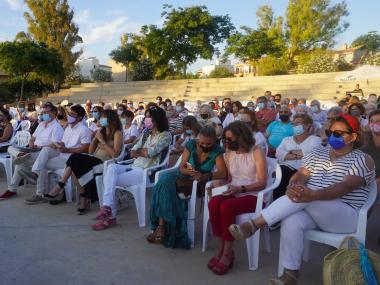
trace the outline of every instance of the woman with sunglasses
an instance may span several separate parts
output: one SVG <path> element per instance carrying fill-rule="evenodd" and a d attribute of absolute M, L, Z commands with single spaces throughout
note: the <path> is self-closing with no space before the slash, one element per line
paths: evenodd
<path fill-rule="evenodd" d="M 218 239 L 218 248 L 215 256 L 210 259 L 208 263 L 208 268 L 216 274 L 221 275 L 226 274 L 232 266 L 234 261 L 233 242 L 233 238 L 228 229 L 230 225 L 234 223 L 237 216 L 244 213 L 254 212 L 256 208 L 257 192 L 265 188 L 267 179 L 267 167 L 265 155 L 261 147 L 255 144 L 255 140 L 247 126 L 240 121 L 236 121 L 229 124 L 223 133 L 223 138 L 226 148 L 226 152 L 224 157 L 228 172 L 228 190 L 221 195 L 213 197 L 208 204 L 212 229 L 213 233 Z"/>
<path fill-rule="evenodd" d="M 278 279 L 272 279 L 270 284 L 297 284 L 303 249 L 303 236 L 305 230 L 320 229 L 326 232 L 346 234 L 355 232 L 357 228 L 358 214 L 361 207 L 366 203 L 370 189 L 370 185 L 374 180 L 374 162 L 370 156 L 358 150 L 359 142 L 360 123 L 357 119 L 349 115 L 342 115 L 333 120 L 330 128 L 327 132 L 329 146 L 319 148 L 304 157 L 302 167 L 291 178 L 286 194 L 273 202 L 270 206 L 263 210 L 259 217 L 239 225 L 231 225 L 229 230 L 236 240 L 244 239 L 254 234 L 257 230 L 265 225 L 273 225 L 281 220 L 280 254 L 283 258 L 281 264 L 285 269 L 283 275 Z"/>
<path fill-rule="evenodd" d="M 223 131 L 221 122 L 217 116 L 216 117 L 215 113 L 208 104 L 202 104 L 200 108 L 199 113 L 198 120 L 200 124 L 202 127 L 207 126 L 212 126 L 215 128 L 217 136 L 219 139 L 221 136 Z"/>
<path fill-rule="evenodd" d="M 135 159 L 132 165 L 113 164 L 108 167 L 104 177 L 103 205 L 98 213 L 96 217 L 97 222 L 92 227 L 93 230 L 104 230 L 116 224 L 116 186 L 120 186 L 124 187 L 136 185 L 142 183 L 144 173 L 144 169 L 156 165 L 160 162 L 161 156 L 168 148 L 171 141 L 171 135 L 168 131 L 168 122 L 165 111 L 155 105 L 151 105 L 145 113 L 144 125 L 146 129 L 141 137 L 131 150 L 131 157 Z"/>
<path fill-rule="evenodd" d="M 225 179 L 227 172 L 223 157 L 223 150 L 217 143 L 216 133 L 214 128 L 210 126 L 201 128 L 198 138 L 189 140 L 182 155 L 181 163 L 178 172 L 162 176 L 153 189 L 151 203 L 150 212 L 151 228 L 153 232 L 147 237 L 147 241 L 151 243 L 162 243 L 167 247 L 172 248 L 177 247 L 190 248 L 190 242 L 187 230 L 187 208 L 188 200 L 191 195 L 192 186 L 194 180 L 198 180 L 198 188 L 200 191 L 205 188 L 205 183 L 212 179 Z M 216 172 L 212 172 L 215 167 Z"/>

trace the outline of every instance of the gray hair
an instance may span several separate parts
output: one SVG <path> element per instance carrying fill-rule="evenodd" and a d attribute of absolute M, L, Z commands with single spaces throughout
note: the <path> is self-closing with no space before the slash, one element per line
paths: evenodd
<path fill-rule="evenodd" d="M 328 110 L 328 114 L 330 114 L 330 113 L 335 116 L 337 116 L 342 113 L 342 108 L 338 106 L 335 106 L 333 107 Z"/>
<path fill-rule="evenodd" d="M 202 110 L 206 110 L 207 114 L 208 112 L 208 117 L 211 118 L 215 116 L 215 114 L 211 107 L 209 106 L 211 105 L 206 104 L 202 104 L 199 110 L 199 112 Z"/>

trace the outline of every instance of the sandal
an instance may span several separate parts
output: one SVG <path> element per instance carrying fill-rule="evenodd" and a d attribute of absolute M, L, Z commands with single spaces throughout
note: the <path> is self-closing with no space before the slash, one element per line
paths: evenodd
<path fill-rule="evenodd" d="M 104 230 L 112 226 L 115 226 L 116 224 L 116 218 L 112 218 L 110 217 L 103 220 L 99 220 L 98 222 L 93 225 L 92 224 L 92 229 L 96 231 Z"/>
<path fill-rule="evenodd" d="M 146 237 L 146 240 L 150 243 L 163 244 L 165 238 L 165 234 L 159 233 L 159 229 L 161 228 L 162 229 L 163 227 L 163 232 L 165 232 L 164 226 L 163 225 L 159 225 L 159 227 L 158 225 L 155 231 L 154 231 Z"/>
<path fill-rule="evenodd" d="M 87 195 L 85 193 L 81 193 L 80 195 L 79 193 L 80 198 L 86 199 L 85 200 L 86 202 L 85 207 L 81 208 L 80 206 L 77 210 L 77 214 L 79 215 L 83 215 L 90 210 L 91 206 L 91 201 L 87 199 Z"/>
<path fill-rule="evenodd" d="M 219 252 L 217 255 L 212 257 L 209 261 L 207 265 L 210 270 L 212 270 L 217 264 L 221 258 L 223 254 L 223 252 Z"/>
<path fill-rule="evenodd" d="M 226 264 L 219 261 L 217 263 L 212 269 L 213 273 L 217 274 L 218 275 L 224 275 L 233 267 L 234 259 L 234 254 L 233 252 L 229 254 L 225 254 L 223 255 L 229 258 L 229 264 Z"/>
<path fill-rule="evenodd" d="M 247 223 L 250 227 L 250 229 L 248 232 L 244 232 L 242 229 L 241 225 L 240 225 L 234 224 L 233 224 L 229 226 L 229 230 L 230 234 L 234 237 L 235 240 L 240 240 L 245 239 L 253 235 L 258 229 L 258 228 L 251 219 L 249 221 L 243 224 L 242 225 L 246 225 Z"/>
<path fill-rule="evenodd" d="M 283 274 L 280 278 L 277 278 L 271 279 L 269 284 L 272 285 L 297 285 L 298 283 L 298 279 L 296 275 L 295 275 L 291 272 L 287 270 L 285 270 Z"/>
<path fill-rule="evenodd" d="M 95 220 L 103 220 L 112 216 L 112 210 L 110 206 L 102 206 L 97 214 L 95 218 Z"/>
<path fill-rule="evenodd" d="M 62 199 L 66 184 L 62 182 L 58 182 L 58 183 L 49 193 L 44 195 L 44 198 L 49 201 L 56 200 L 60 200 Z M 48 194 L 55 190 L 59 192 L 55 195 Z"/>

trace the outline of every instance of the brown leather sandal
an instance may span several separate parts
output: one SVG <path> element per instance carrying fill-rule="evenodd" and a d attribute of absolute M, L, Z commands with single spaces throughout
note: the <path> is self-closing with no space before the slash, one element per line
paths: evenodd
<path fill-rule="evenodd" d="M 160 225 L 159 225 L 154 232 L 153 232 L 146 237 L 146 240 L 150 243 L 163 244 L 165 237 L 164 233 L 162 235 L 159 230 L 163 228 L 163 233 L 164 231 L 165 233 L 164 226 Z"/>

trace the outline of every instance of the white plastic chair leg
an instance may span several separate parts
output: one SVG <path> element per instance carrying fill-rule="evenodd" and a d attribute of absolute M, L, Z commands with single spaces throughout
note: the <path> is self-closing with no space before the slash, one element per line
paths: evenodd
<path fill-rule="evenodd" d="M 139 224 L 140 227 L 145 227 L 146 224 L 145 219 L 145 202 L 146 188 L 143 189 L 143 187 L 134 187 L 132 193 L 134 197 L 137 212 Z"/>
<path fill-rule="evenodd" d="M 309 261 L 310 251 L 310 240 L 304 239 L 304 243 L 303 256 L 303 261 L 307 262 Z"/>
<path fill-rule="evenodd" d="M 208 230 L 209 216 L 208 206 L 205 201 L 203 217 L 202 241 L 202 252 L 205 252 L 207 249 Z"/>
<path fill-rule="evenodd" d="M 12 158 L 10 157 L 8 158 L 6 158 L 5 161 L 4 166 L 6 174 L 7 182 L 9 186 L 11 184 L 12 176 Z"/>
<path fill-rule="evenodd" d="M 66 200 L 69 204 L 70 203 L 72 202 L 72 198 L 73 188 L 72 181 L 71 177 L 70 177 L 67 182 L 66 185 L 65 190 Z"/>
<path fill-rule="evenodd" d="M 188 236 L 191 242 L 191 248 L 194 248 L 195 242 L 195 223 L 194 219 L 189 219 L 188 218 L 187 223 Z"/>
<path fill-rule="evenodd" d="M 279 277 L 283 274 L 284 270 L 283 265 L 282 267 L 283 261 L 282 250 L 281 248 L 282 246 L 280 241 L 279 257 L 278 272 L 278 277 Z"/>
<path fill-rule="evenodd" d="M 257 270 L 258 268 L 259 253 L 260 243 L 260 230 L 258 230 L 253 236 L 247 239 L 246 240 L 247 249 L 249 265 L 249 270 Z"/>
<path fill-rule="evenodd" d="M 101 207 L 103 204 L 103 176 L 101 175 L 99 175 L 95 177 L 96 184 L 98 197 L 99 201 L 99 206 Z"/>

